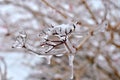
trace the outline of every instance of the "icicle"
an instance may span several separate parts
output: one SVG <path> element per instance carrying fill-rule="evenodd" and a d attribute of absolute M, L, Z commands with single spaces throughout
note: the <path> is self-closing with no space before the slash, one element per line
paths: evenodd
<path fill-rule="evenodd" d="M 52 55 L 48 55 L 50 56 L 46 56 L 46 57 L 47 60 L 49 65 L 51 62 Z"/>
<path fill-rule="evenodd" d="M 71 72 L 70 79 L 73 79 L 74 75 L 74 69 L 73 71 L 74 67 L 73 63 L 74 59 L 74 55 L 70 55 L 68 56 L 69 58 L 69 65 L 71 69 Z"/>

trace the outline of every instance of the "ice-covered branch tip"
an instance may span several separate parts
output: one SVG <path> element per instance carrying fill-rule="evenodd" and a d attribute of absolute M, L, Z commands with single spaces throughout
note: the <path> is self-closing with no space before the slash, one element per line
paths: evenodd
<path fill-rule="evenodd" d="M 19 34 L 16 38 L 16 40 L 12 47 L 13 48 L 21 48 L 25 47 L 25 46 L 27 35 L 25 31 L 21 31 L 20 33 L 19 31 Z"/>
<path fill-rule="evenodd" d="M 52 26 L 49 28 L 43 29 L 39 35 L 41 42 L 40 40 L 40 45 L 39 49 L 32 46 L 27 43 L 27 36 L 26 32 L 23 31 L 19 33 L 20 34 L 16 37 L 16 41 L 14 45 L 13 44 L 13 48 L 24 48 L 29 51 L 39 55 L 43 55 L 46 56 L 47 59 L 49 64 L 50 64 L 50 61 L 52 57 L 52 55 L 67 54 L 69 59 L 69 64 L 71 68 L 71 79 L 72 79 L 74 74 L 73 73 L 73 66 L 74 56 L 76 53 L 76 52 L 79 48 L 80 47 L 85 43 L 88 38 L 90 38 L 91 34 L 90 33 L 84 41 L 84 38 L 82 42 L 81 42 L 79 47 L 73 46 L 73 45 L 70 39 L 71 39 L 70 37 L 78 34 L 73 33 L 76 31 L 76 27 L 78 27 L 77 24 L 63 24 L 61 25 L 56 26 Z M 101 23 L 102 24 L 96 25 L 98 26 L 89 30 L 91 31 L 95 34 L 105 29 L 108 24 L 106 20 L 105 22 Z"/>

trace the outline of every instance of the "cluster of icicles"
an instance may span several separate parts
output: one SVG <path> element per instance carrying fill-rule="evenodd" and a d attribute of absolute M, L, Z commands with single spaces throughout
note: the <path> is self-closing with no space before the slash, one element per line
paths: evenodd
<path fill-rule="evenodd" d="M 63 44 L 65 47 L 65 49 L 67 52 L 68 53 L 69 65 L 71 69 L 70 68 L 71 72 L 70 79 L 73 79 L 74 75 L 74 72 L 73 67 L 74 67 L 73 65 L 74 57 L 76 53 L 76 50 L 73 46 L 69 40 L 69 36 L 75 31 L 76 27 L 76 25 L 72 24 L 74 25 L 68 24 L 61 24 L 63 25 L 53 26 L 50 28 L 49 28 L 42 30 L 42 34 L 40 34 L 40 38 L 41 37 L 46 40 L 49 40 L 49 36 L 55 36 L 59 37 L 59 41 L 65 41 L 65 44 Z M 17 39 L 14 45 L 13 46 L 17 48 L 18 47 L 22 47 L 22 49 L 24 44 L 24 48 L 35 53 L 36 53 L 38 52 L 36 52 L 33 50 L 26 47 L 28 46 L 25 46 L 26 42 L 26 38 L 27 34 L 25 32 L 21 32 L 17 38 L 15 39 Z M 48 51 L 47 56 L 44 52 L 43 54 L 42 53 L 38 53 L 40 55 L 43 55 L 44 54 L 44 55 L 46 58 L 48 62 L 49 65 L 51 63 L 51 59 L 53 55 L 54 55 L 56 54 L 51 55 L 53 54 L 48 55 L 49 53 Z M 99 32 L 99 30 L 106 27 L 106 20 L 104 23 L 99 26 L 98 27 L 96 31 Z M 48 44 L 51 45 L 55 45 L 54 43 L 50 43 L 52 44 Z M 43 45 L 42 47 L 44 47 Z"/>
<path fill-rule="evenodd" d="M 68 55 L 69 61 L 69 65 L 71 69 L 70 68 L 71 72 L 70 75 L 70 79 L 73 79 L 74 75 L 74 72 L 73 67 L 74 69 L 73 63 L 74 59 L 74 55 Z M 52 55 L 49 56 L 45 56 L 46 60 L 47 59 L 49 65 L 51 62 Z"/>

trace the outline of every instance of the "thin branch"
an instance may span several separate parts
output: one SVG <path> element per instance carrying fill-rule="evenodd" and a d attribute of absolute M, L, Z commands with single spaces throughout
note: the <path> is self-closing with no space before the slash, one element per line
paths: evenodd
<path fill-rule="evenodd" d="M 87 3 L 86 0 L 82 0 L 82 4 L 83 3 L 85 7 L 88 11 L 90 14 L 92 18 L 95 22 L 97 24 L 98 24 L 97 20 L 95 16 L 90 8 Z"/>
<path fill-rule="evenodd" d="M 116 44 L 118 43 L 112 42 L 112 44 L 118 48 L 120 48 L 120 45 Z"/>
<path fill-rule="evenodd" d="M 120 7 L 116 5 L 113 1 L 109 0 L 108 0 L 110 4 L 111 3 L 116 9 L 120 10 Z"/>
<path fill-rule="evenodd" d="M 113 72 L 115 75 L 116 76 L 120 79 L 120 75 L 119 72 L 115 67 L 115 65 L 114 67 L 111 61 L 111 59 L 109 55 L 108 55 L 106 56 L 105 57 L 105 58 L 109 66 L 113 71 Z"/>
<path fill-rule="evenodd" d="M 88 35 L 84 38 L 76 49 L 78 50 L 82 48 L 82 47 L 86 42 L 93 34 L 93 29 L 91 29 Z"/>
<path fill-rule="evenodd" d="M 23 48 L 26 50 L 30 52 L 33 52 L 34 54 L 37 54 L 37 55 L 58 55 L 62 53 L 56 53 L 56 51 L 57 51 L 57 52 L 60 51 L 60 49 L 55 49 L 54 52 L 52 52 L 48 54 L 44 52 L 38 51 L 37 50 L 34 50 L 34 48 L 28 44 L 25 44 L 25 46 Z M 63 52 L 62 54 L 65 54 L 66 52 Z M 30 47 L 32 47 L 31 49 Z M 62 50 L 62 49 L 61 49 Z M 56 51 L 55 50 L 56 50 Z M 58 51 L 57 50 L 58 50 Z"/>
<path fill-rule="evenodd" d="M 43 2 L 48 6 L 57 12 L 66 19 L 67 18 L 69 17 L 67 15 L 63 13 L 59 10 L 54 7 L 49 3 L 45 0 L 42 0 L 42 2 Z"/>
<path fill-rule="evenodd" d="M 107 77 L 111 80 L 117 80 L 117 79 L 114 75 L 113 77 L 113 73 L 111 73 L 105 69 L 103 68 L 99 65 L 96 66 L 98 70 L 105 74 L 107 76 L 109 76 Z"/>

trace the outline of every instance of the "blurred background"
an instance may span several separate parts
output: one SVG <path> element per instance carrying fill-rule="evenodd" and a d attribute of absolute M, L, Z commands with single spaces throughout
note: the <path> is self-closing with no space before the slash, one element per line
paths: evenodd
<path fill-rule="evenodd" d="M 74 79 L 72 80 L 120 80 L 120 1 L 118 0 L 0 0 L 0 80 L 69 80 L 70 73 L 70 69 L 68 63 L 68 58 L 66 55 L 62 56 L 53 56 L 52 61 L 51 59 L 51 64 L 47 64 L 47 60 L 38 55 L 31 53 L 24 49 L 12 49 L 12 46 L 19 31 L 24 30 L 26 31 L 28 35 L 29 43 L 30 43 L 35 46 L 39 45 L 39 38 L 38 36 L 41 30 L 45 28 L 49 27 L 52 25 L 69 24 L 78 22 L 80 28 L 81 27 L 85 27 L 89 28 L 95 27 L 102 23 L 104 20 L 108 21 L 108 25 L 103 32 L 99 32 L 99 30 L 94 31 L 98 34 L 91 36 L 85 40 L 88 34 L 78 30 L 76 31 L 81 33 L 82 38 L 78 39 L 79 40 L 77 43 L 76 39 L 72 39 L 74 43 L 75 44 L 79 44 L 83 41 L 86 40 L 85 41 L 80 47 L 77 51 L 74 62 Z M 103 26 L 98 26 L 101 27 Z"/>

